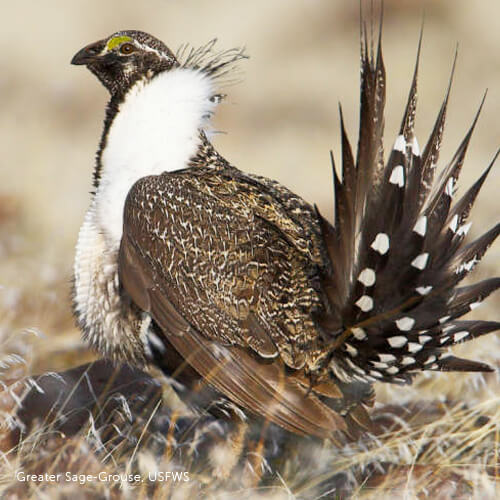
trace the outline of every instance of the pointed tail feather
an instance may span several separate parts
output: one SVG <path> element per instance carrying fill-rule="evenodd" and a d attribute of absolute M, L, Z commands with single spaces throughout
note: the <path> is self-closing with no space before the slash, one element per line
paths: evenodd
<path fill-rule="evenodd" d="M 434 180 L 443 134 L 449 97 L 456 63 L 456 54 L 446 94 L 428 142 L 421 153 L 414 131 L 417 95 L 417 80 L 422 34 L 419 41 L 415 70 L 399 134 L 386 164 L 383 160 L 383 140 L 385 92 L 385 74 L 380 37 L 375 57 L 367 42 L 366 29 L 362 29 L 361 58 L 361 104 L 358 149 L 355 161 L 340 111 L 343 175 L 337 175 L 332 155 L 335 202 L 335 226 L 331 225 L 317 212 L 330 265 L 320 278 L 328 304 L 320 323 L 331 343 L 331 370 L 338 379 L 345 382 L 351 379 L 405 383 L 419 370 L 487 371 L 492 369 L 486 364 L 454 357 L 447 350 L 451 346 L 500 329 L 500 323 L 492 321 L 464 321 L 458 319 L 500 288 L 500 278 L 491 278 L 467 287 L 457 287 L 458 283 L 475 267 L 500 232 L 500 223 L 471 243 L 464 242 L 470 225 L 467 219 L 479 192 L 499 153 L 481 176 L 456 203 L 453 197 L 469 144 L 483 104 L 483 99 L 471 125 L 451 161 Z"/>

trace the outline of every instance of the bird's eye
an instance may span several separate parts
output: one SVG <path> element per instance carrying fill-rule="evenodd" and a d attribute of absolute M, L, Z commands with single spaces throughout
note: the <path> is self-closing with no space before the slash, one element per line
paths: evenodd
<path fill-rule="evenodd" d="M 135 48 L 133 44 L 129 43 L 125 43 L 121 45 L 120 49 L 120 53 L 127 55 L 128 55 L 135 51 Z"/>

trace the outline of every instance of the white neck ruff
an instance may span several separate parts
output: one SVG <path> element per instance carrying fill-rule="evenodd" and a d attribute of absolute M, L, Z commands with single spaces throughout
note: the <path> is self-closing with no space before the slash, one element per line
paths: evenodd
<path fill-rule="evenodd" d="M 213 94 L 212 82 L 208 76 L 194 70 L 183 68 L 177 68 L 162 73 L 148 82 L 140 81 L 133 86 L 121 104 L 108 132 L 107 141 L 101 157 L 102 166 L 101 177 L 94 201 L 94 209 L 98 224 L 103 231 L 107 241 L 113 248 L 118 248 L 122 236 L 123 212 L 126 197 L 133 184 L 142 177 L 185 168 L 190 158 L 196 153 L 199 142 L 199 130 L 207 125 L 207 117 L 213 112 L 215 105 L 210 99 Z"/>

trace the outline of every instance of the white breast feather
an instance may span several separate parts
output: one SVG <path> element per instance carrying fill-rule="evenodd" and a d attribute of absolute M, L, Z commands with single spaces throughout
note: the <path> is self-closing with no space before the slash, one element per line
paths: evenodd
<path fill-rule="evenodd" d="M 102 155 L 102 175 L 96 195 L 96 214 L 98 223 L 112 247 L 118 248 L 122 233 L 123 209 L 126 197 L 133 184 L 142 177 L 185 168 L 190 158 L 195 154 L 199 141 L 199 129 L 203 127 L 205 119 L 213 110 L 215 104 L 209 100 L 213 92 L 210 79 L 201 73 L 189 69 L 179 68 L 162 73 L 146 84 L 139 82 L 130 90 L 113 121 L 107 137 L 107 143 Z"/>
<path fill-rule="evenodd" d="M 185 168 L 189 160 L 196 152 L 199 142 L 199 129 L 208 123 L 206 119 L 214 109 L 215 104 L 209 100 L 213 93 L 210 78 L 193 70 L 179 68 L 162 73 L 148 83 L 140 82 L 129 91 L 111 125 L 101 159 L 102 167 L 100 183 L 79 234 L 74 265 L 74 309 L 87 341 L 100 352 L 113 359 L 130 359 L 143 357 L 147 351 L 146 334 L 140 326 L 140 319 L 133 310 L 122 307 L 118 278 L 117 256 L 122 233 L 124 203 L 131 186 L 142 177 Z"/>

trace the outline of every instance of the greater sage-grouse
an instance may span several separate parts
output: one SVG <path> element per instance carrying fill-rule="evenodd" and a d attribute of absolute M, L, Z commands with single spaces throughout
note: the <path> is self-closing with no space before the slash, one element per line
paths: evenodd
<path fill-rule="evenodd" d="M 335 201 L 334 225 L 327 221 L 316 208 L 275 181 L 237 170 L 214 149 L 205 132 L 209 119 L 222 97 L 216 85 L 244 53 L 234 50 L 214 54 L 212 45 L 177 56 L 155 37 L 140 31 L 120 31 L 77 52 L 71 63 L 89 67 L 111 94 L 94 172 L 95 191 L 79 235 L 74 268 L 74 311 L 86 341 L 105 357 L 134 364 L 155 364 L 184 385 L 209 384 L 205 389 L 228 399 L 232 404 L 298 434 L 331 437 L 335 431 L 355 432 L 369 424 L 366 408 L 373 400 L 372 383 L 379 381 L 405 385 L 418 371 L 492 371 L 487 364 L 455 357 L 448 348 L 500 328 L 499 321 L 459 320 L 500 286 L 500 278 L 492 278 L 464 288 L 457 285 L 474 268 L 500 231 L 500 223 L 471 243 L 466 241 L 468 215 L 491 165 L 458 201 L 452 200 L 476 119 L 450 162 L 436 175 L 448 100 L 449 88 L 425 148 L 421 149 L 414 134 L 417 76 L 415 71 L 399 134 L 385 163 L 382 144 L 386 82 L 380 42 L 375 51 L 363 33 L 361 55 L 361 103 L 358 151 L 354 156 L 341 118 L 342 146 L 342 174 L 333 169 Z"/>

